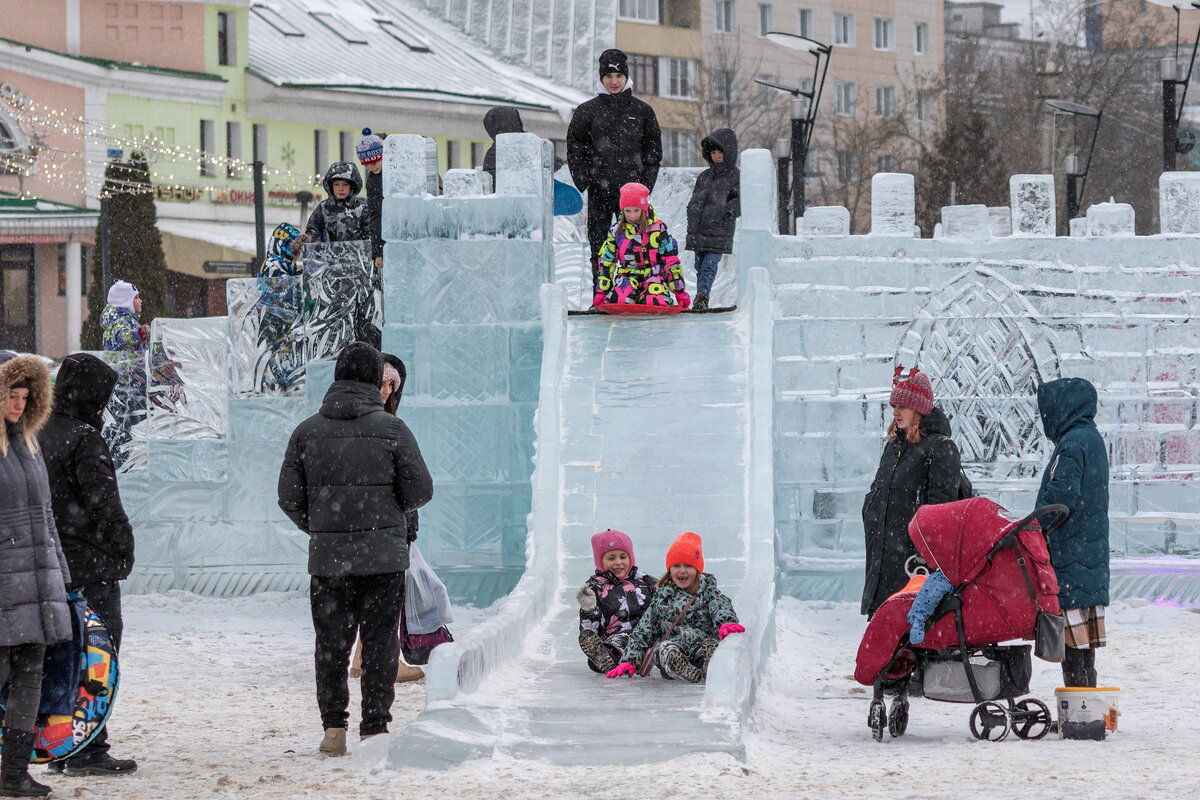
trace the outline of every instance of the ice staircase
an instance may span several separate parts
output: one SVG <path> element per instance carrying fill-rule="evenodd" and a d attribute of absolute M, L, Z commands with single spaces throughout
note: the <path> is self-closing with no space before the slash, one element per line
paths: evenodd
<path fill-rule="evenodd" d="M 388 766 L 438 768 L 496 754 L 568 764 L 622 764 L 657 761 L 692 752 L 743 753 L 742 729 L 753 701 L 755 683 L 772 644 L 774 580 L 771 425 L 771 290 L 765 269 L 750 275 L 738 310 L 729 313 L 641 319 L 566 315 L 562 289 L 552 285 L 543 288 L 542 309 L 545 339 L 537 420 L 537 451 L 526 573 L 489 621 L 462 641 L 437 649 L 427 671 L 428 707 L 391 741 L 387 755 Z M 639 566 L 652 574 L 662 573 L 666 548 L 681 531 L 692 529 L 703 535 L 706 566 L 732 600 L 748 631 L 721 644 L 704 687 L 660 679 L 608 680 L 590 671 L 577 645 L 577 589 L 593 570 L 590 535 L 611 526 L 632 534 Z"/>

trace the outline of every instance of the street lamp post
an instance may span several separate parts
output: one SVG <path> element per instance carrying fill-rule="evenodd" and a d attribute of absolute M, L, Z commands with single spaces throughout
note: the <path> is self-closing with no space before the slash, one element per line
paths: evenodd
<path fill-rule="evenodd" d="M 1089 118 L 1094 120 L 1086 162 L 1081 172 L 1078 155 L 1072 153 L 1064 158 L 1063 164 L 1067 184 L 1066 189 L 1067 223 L 1078 216 L 1096 142 L 1102 116 L 1102 112 L 1096 108 L 1068 101 L 1053 99 L 1046 99 L 1045 104 L 1056 112 L 1065 113 L 1071 117 L 1074 128 L 1073 140 L 1078 139 L 1078 122 L 1080 118 Z"/>
<path fill-rule="evenodd" d="M 790 227 L 789 219 L 790 199 L 790 138 L 783 137 L 776 140 L 774 151 L 777 167 L 777 203 L 778 229 L 781 234 L 789 233 Z"/>
<path fill-rule="evenodd" d="M 1178 121 L 1176 111 L 1176 95 L 1178 83 L 1177 60 L 1172 56 L 1160 60 L 1160 67 L 1162 91 L 1162 151 L 1164 171 L 1174 171 L 1177 165 L 1176 152 L 1176 142 L 1178 138 Z"/>
<path fill-rule="evenodd" d="M 807 173 L 807 158 L 811 143 L 816 115 L 826 78 L 832 50 L 830 46 L 799 35 L 780 32 L 770 32 L 764 35 L 769 41 L 787 48 L 806 52 L 815 58 L 810 86 L 811 91 L 755 79 L 758 84 L 792 94 L 791 116 L 790 158 L 777 152 L 780 193 L 779 227 L 781 233 L 793 232 L 795 219 L 804 214 L 806 201 L 805 192 L 805 180 Z M 790 182 L 790 203 L 784 186 Z M 790 181 L 785 180 L 788 165 L 791 173 Z"/>

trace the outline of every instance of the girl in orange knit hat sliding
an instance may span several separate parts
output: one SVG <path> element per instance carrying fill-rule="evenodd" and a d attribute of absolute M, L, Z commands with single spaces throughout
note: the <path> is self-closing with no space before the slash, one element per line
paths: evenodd
<path fill-rule="evenodd" d="M 667 571 L 658 582 L 658 588 L 651 603 L 635 629 L 624 654 L 624 661 L 606 674 L 608 678 L 647 673 L 650 666 L 657 666 L 664 677 L 700 684 L 705 680 L 708 665 L 721 639 L 730 634 L 744 632 L 729 598 L 719 591 L 714 576 L 705 573 L 701 536 L 689 531 L 681 534 L 669 548 L 666 558 Z M 638 666 L 644 662 L 646 669 L 639 671 Z"/>

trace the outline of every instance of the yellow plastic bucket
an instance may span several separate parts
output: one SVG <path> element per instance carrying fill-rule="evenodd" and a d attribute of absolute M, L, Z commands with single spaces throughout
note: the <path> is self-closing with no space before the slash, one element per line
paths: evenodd
<path fill-rule="evenodd" d="M 1119 715 L 1118 701 L 1120 689 L 1116 687 L 1059 687 L 1054 691 L 1058 716 L 1060 739 L 1103 740 L 1109 734 L 1117 732 Z"/>

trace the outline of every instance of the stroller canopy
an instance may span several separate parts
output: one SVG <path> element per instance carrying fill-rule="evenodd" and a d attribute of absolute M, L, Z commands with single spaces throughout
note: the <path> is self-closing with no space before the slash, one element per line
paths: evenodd
<path fill-rule="evenodd" d="M 908 534 L 923 558 L 936 569 L 940 569 L 952 584 L 959 585 L 974 580 L 986 566 L 988 553 L 1023 517 L 1015 516 L 991 500 L 981 497 L 943 504 L 920 506 L 910 523 Z M 1033 536 L 1019 536 L 1021 543 L 1037 561 L 1048 561 L 1048 552 L 1036 521 L 1031 521 L 1028 527 L 1032 528 Z"/>

